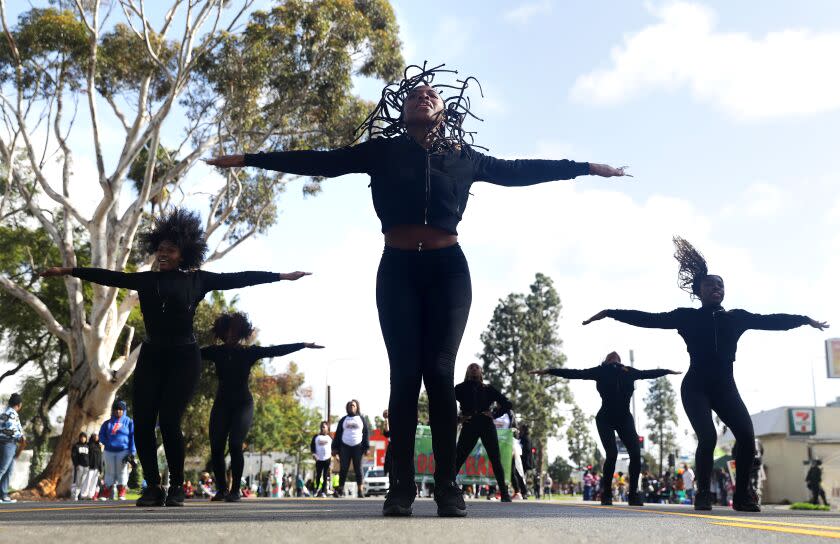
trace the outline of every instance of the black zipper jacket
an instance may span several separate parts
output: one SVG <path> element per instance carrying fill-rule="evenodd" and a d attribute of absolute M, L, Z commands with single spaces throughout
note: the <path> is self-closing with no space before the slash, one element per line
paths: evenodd
<path fill-rule="evenodd" d="M 103 458 L 102 449 L 99 442 L 89 442 L 88 457 L 88 464 L 89 468 L 103 472 Z"/>
<path fill-rule="evenodd" d="M 667 329 L 676 329 L 685 342 L 690 356 L 690 371 L 705 377 L 714 377 L 731 378 L 733 374 L 733 363 L 736 357 L 737 343 L 742 334 L 748 330 L 787 330 L 808 324 L 809 320 L 806 316 L 787 314 L 754 314 L 741 309 L 727 311 L 721 307 L 716 308 L 703 307 L 699 308 L 680 308 L 664 313 L 650 313 L 632 310 L 606 310 L 607 316 L 622 322 L 641 327 Z"/>
<path fill-rule="evenodd" d="M 176 345 L 194 343 L 193 322 L 197 305 L 209 291 L 232 289 L 264 283 L 279 281 L 278 273 L 268 272 L 215 273 L 202 270 L 157 272 L 151 271 L 132 273 L 120 272 L 96 268 L 72 268 L 72 276 L 101 285 L 137 290 L 146 332 L 146 341 L 157 344 Z"/>
<path fill-rule="evenodd" d="M 482 154 L 468 147 L 440 152 L 427 151 L 406 134 L 391 138 L 379 138 L 331 151 L 292 151 L 245 154 L 245 165 L 300 175 L 330 177 L 353 173 L 366 173 L 370 175 L 373 203 L 384 233 L 398 224 L 429 225 L 457 235 L 456 228 L 466 207 L 471 184 L 475 181 L 484 181 L 503 186 L 525 186 L 589 174 L 589 163 L 564 160 L 503 160 Z"/>
<path fill-rule="evenodd" d="M 260 359 L 274 357 L 278 357 L 292 353 L 305 348 L 304 342 L 284 345 L 266 346 L 229 347 L 224 345 L 207 346 L 200 349 L 202 359 L 214 362 L 218 383 L 215 402 L 225 402 L 234 404 L 251 402 L 253 399 L 249 389 L 249 376 L 252 368 Z"/>
<path fill-rule="evenodd" d="M 602 406 L 601 411 L 611 415 L 624 415 L 629 412 L 630 401 L 635 387 L 634 382 L 641 379 L 652 379 L 667 375 L 670 372 L 666 369 L 640 370 L 617 363 L 609 363 L 586 369 L 572 369 L 560 368 L 547 370 L 549 374 L 568 379 L 596 380 L 596 388 L 602 399 Z"/>

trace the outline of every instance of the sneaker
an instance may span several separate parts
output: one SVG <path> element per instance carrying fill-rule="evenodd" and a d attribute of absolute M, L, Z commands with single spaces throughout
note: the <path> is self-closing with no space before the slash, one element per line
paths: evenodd
<path fill-rule="evenodd" d="M 513 500 L 523 500 L 523 497 L 521 493 L 517 492 L 512 497 Z"/>
<path fill-rule="evenodd" d="M 220 491 L 215 494 L 210 500 L 212 501 L 210 502 L 218 502 L 225 501 L 226 499 L 226 495 L 225 493 Z"/>
<path fill-rule="evenodd" d="M 165 505 L 168 507 L 180 507 L 184 505 L 185 493 L 183 489 L 183 485 L 170 485 L 169 491 L 166 496 Z"/>
<path fill-rule="evenodd" d="M 434 495 L 434 499 L 437 504 L 437 513 L 439 517 L 463 517 L 467 515 L 467 512 L 462 490 L 452 481 L 447 483 L 435 486 Z"/>
<path fill-rule="evenodd" d="M 613 500 L 611 496 L 606 496 L 605 494 L 600 500 L 600 504 L 604 506 L 609 506 L 613 505 Z"/>
<path fill-rule="evenodd" d="M 732 508 L 737 511 L 746 512 L 760 512 L 761 510 L 760 506 L 753 496 L 743 497 L 736 493 L 733 497 L 732 504 Z"/>
<path fill-rule="evenodd" d="M 17 500 L 12 498 L 9 496 L 4 496 L 0 501 L 1 502 L 5 504 L 10 504 L 15 503 L 18 501 Z"/>
<path fill-rule="evenodd" d="M 136 502 L 136 506 L 141 507 L 149 507 L 164 506 L 166 499 L 166 494 L 164 490 L 161 486 L 153 486 L 149 485 L 143 492 Z"/>
<path fill-rule="evenodd" d="M 710 491 L 698 491 L 695 497 L 694 509 L 698 511 L 712 511 L 712 497 Z"/>
<path fill-rule="evenodd" d="M 241 498 L 240 490 L 236 489 L 238 490 L 231 490 L 226 496 L 225 494 L 224 501 L 227 502 L 240 502 Z"/>
<path fill-rule="evenodd" d="M 406 486 L 399 486 L 398 484 L 391 488 L 386 495 L 383 507 L 383 516 L 412 516 L 412 505 L 416 497 L 416 484 L 412 483 Z"/>
<path fill-rule="evenodd" d="M 501 499 L 500 497 L 501 502 L 505 503 L 509 503 L 513 500 L 511 496 L 507 490 L 503 490 L 501 493 Z"/>
<path fill-rule="evenodd" d="M 334 495 L 333 493 L 334 498 L 340 498 L 344 496 L 344 492 L 343 488 L 337 486 L 334 490 Z"/>
<path fill-rule="evenodd" d="M 642 498 L 637 494 L 630 494 L 628 498 L 628 505 L 631 506 L 644 506 L 644 502 Z"/>

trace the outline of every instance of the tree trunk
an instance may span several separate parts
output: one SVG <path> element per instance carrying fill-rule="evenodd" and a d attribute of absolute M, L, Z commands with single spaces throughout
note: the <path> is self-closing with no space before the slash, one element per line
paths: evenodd
<path fill-rule="evenodd" d="M 535 463 L 536 467 L 534 483 L 534 494 L 536 498 L 540 498 L 542 491 L 542 477 L 544 462 L 544 449 L 545 439 L 541 438 L 536 441 L 537 451 Z"/>
<path fill-rule="evenodd" d="M 100 424 L 109 416 L 111 407 L 118 384 L 105 383 L 92 379 L 86 365 L 77 371 L 85 373 L 80 385 L 72 378 L 68 391 L 68 400 L 63 429 L 48 464 L 40 475 L 31 482 L 28 488 L 21 492 L 21 497 L 34 500 L 55 498 L 69 496 L 70 486 L 72 482 L 72 463 L 70 462 L 71 450 L 81 432 L 98 432 Z"/>

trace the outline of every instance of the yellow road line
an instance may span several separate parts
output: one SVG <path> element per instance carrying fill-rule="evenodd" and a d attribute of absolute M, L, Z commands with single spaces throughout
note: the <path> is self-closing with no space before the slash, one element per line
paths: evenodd
<path fill-rule="evenodd" d="M 56 507 L 29 508 L 23 509 L 17 508 L 5 509 L 0 509 L 0 513 L 32 512 L 50 511 L 73 510 L 109 509 L 130 507 L 135 505 L 132 502 L 131 504 L 109 505 L 94 505 L 78 506 Z"/>
<path fill-rule="evenodd" d="M 609 509 L 666 515 L 707 519 L 717 521 L 729 521 L 739 523 L 751 523 L 767 525 L 775 525 L 787 527 L 791 527 L 815 529 L 822 529 L 832 531 L 840 531 L 840 526 L 835 526 L 808 524 L 775 521 L 758 518 L 745 517 L 723 516 L 707 514 L 699 514 L 683 512 L 675 512 L 651 509 L 611 506 L 585 505 L 575 505 L 588 508 Z"/>
<path fill-rule="evenodd" d="M 792 527 L 781 527 L 769 525 L 744 523 L 726 522 L 711 522 L 712 525 L 736 527 L 750 529 L 800 535 L 815 536 L 827 538 L 840 539 L 840 532 L 798 528 Z"/>

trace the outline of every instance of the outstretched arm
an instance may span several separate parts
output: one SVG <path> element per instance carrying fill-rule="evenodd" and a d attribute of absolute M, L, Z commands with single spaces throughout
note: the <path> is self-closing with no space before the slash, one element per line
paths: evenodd
<path fill-rule="evenodd" d="M 732 310 L 730 313 L 737 321 L 740 326 L 743 330 L 787 330 L 805 325 L 809 325 L 815 328 L 822 330 L 829 327 L 828 323 L 816 321 L 806 316 L 791 314 L 756 314 L 743 310 Z"/>
<path fill-rule="evenodd" d="M 582 369 L 571 369 L 561 368 L 538 370 L 530 371 L 529 374 L 538 375 L 550 375 L 567 379 L 575 379 L 596 380 L 598 377 L 598 367 L 592 367 L 594 368 Z"/>
<path fill-rule="evenodd" d="M 208 165 L 223 168 L 250 166 L 293 174 L 312 176 L 334 177 L 350 173 L 368 173 L 376 157 L 375 146 L 379 144 L 373 139 L 359 144 L 328 151 L 316 151 L 310 150 L 267 152 L 252 154 L 227 155 L 205 160 Z"/>
<path fill-rule="evenodd" d="M 474 181 L 484 181 L 503 186 L 526 186 L 555 180 L 570 179 L 583 175 L 596 175 L 604 177 L 625 176 L 624 167 L 616 169 L 606 165 L 584 162 L 578 162 L 567 160 L 505 160 L 482 154 L 472 150 L 473 177 Z"/>
<path fill-rule="evenodd" d="M 584 325 L 608 317 L 635 326 L 649 328 L 676 329 L 681 327 L 683 313 L 680 309 L 669 312 L 661 313 L 651 313 L 633 310 L 603 310 L 581 323 Z"/>
<path fill-rule="evenodd" d="M 51 267 L 40 273 L 40 277 L 54 277 L 67 275 L 71 275 L 90 282 L 102 285 L 121 288 L 133 289 L 137 289 L 140 285 L 142 273 L 132 273 L 120 272 L 98 268 L 92 268 L 78 267 L 74 268 L 66 267 Z"/>
<path fill-rule="evenodd" d="M 252 348 L 255 361 L 263 358 L 280 357 L 306 348 L 319 349 L 324 347 L 313 343 L 304 343 L 297 343 L 269 346 L 256 346 Z"/>
<path fill-rule="evenodd" d="M 645 379 L 655 379 L 666 375 L 673 374 L 673 375 L 682 374 L 682 372 L 672 370 L 668 369 L 652 369 L 650 370 L 635 370 L 633 377 L 634 380 Z"/>
<path fill-rule="evenodd" d="M 254 285 L 274 282 L 284 280 L 294 281 L 312 273 L 299 271 L 288 273 L 281 273 L 252 271 L 232 273 L 216 273 L 200 270 L 202 282 L 204 292 L 219 290 L 235 289 Z"/>

